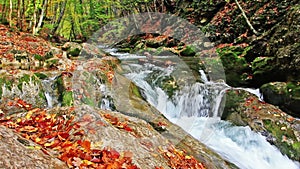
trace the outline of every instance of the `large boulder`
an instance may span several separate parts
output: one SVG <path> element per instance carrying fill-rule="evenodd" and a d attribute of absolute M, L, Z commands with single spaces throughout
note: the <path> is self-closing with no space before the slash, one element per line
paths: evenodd
<path fill-rule="evenodd" d="M 270 82 L 272 83 L 265 84 L 259 89 L 262 93 L 265 101 L 274 105 L 276 105 L 287 112 L 288 113 L 297 117 L 300 117 L 300 86 L 299 82 L 287 82 L 289 83 L 283 82 Z"/>

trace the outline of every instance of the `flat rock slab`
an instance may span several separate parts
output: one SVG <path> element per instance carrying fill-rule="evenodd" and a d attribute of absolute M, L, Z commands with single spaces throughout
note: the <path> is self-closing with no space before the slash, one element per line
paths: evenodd
<path fill-rule="evenodd" d="M 0 169 L 4 168 L 7 169 L 11 168 L 26 169 L 61 169 L 68 168 L 65 163 L 55 158 L 45 154 L 40 150 L 33 148 L 35 144 L 19 136 L 10 129 L 0 125 Z"/>

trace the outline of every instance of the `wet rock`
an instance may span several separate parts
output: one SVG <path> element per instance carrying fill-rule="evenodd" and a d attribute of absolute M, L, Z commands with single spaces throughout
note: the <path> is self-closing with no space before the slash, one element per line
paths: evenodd
<path fill-rule="evenodd" d="M 274 105 L 276 105 L 292 115 L 298 117 L 300 117 L 300 87 L 299 82 L 287 82 L 289 83 L 283 82 L 271 82 L 273 83 L 264 84 L 260 89 L 263 95 L 265 101 Z"/>
<path fill-rule="evenodd" d="M 87 59 L 93 57 L 101 58 L 109 55 L 103 51 L 98 47 L 94 45 L 87 43 L 82 43 L 82 49 L 80 55 L 80 56 L 85 58 Z"/>
<path fill-rule="evenodd" d="M 117 110 L 128 116 L 137 118 L 145 121 L 150 124 L 160 132 L 164 137 L 172 142 L 178 148 L 185 150 L 192 155 L 198 160 L 204 163 L 207 168 L 237 168 L 228 162 L 223 160 L 221 157 L 209 149 L 204 145 L 187 133 L 184 130 L 170 122 L 157 110 L 138 95 L 133 93 L 135 92 L 130 89 L 132 82 L 124 77 L 120 75 L 115 75 L 116 83 L 113 83 L 111 87 L 112 95 L 116 109 Z M 162 130 L 154 124 L 165 124 L 166 127 Z"/>
<path fill-rule="evenodd" d="M 194 56 L 196 54 L 195 47 L 189 45 L 185 47 L 180 53 L 180 55 L 185 56 Z"/>
<path fill-rule="evenodd" d="M 243 56 L 250 50 L 250 48 L 232 47 L 223 47 L 225 48 L 220 48 L 216 50 L 219 55 L 225 70 L 226 77 L 226 81 L 229 85 L 234 86 L 244 86 L 248 84 L 248 73 L 250 70 L 250 68 L 246 60 Z"/>

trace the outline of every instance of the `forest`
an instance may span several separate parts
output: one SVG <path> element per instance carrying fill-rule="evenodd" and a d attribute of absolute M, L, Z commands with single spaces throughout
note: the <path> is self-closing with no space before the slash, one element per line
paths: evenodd
<path fill-rule="evenodd" d="M 127 0 L 123 1 L 95 0 L 40 0 L 2 0 L 1 7 L 1 22 L 16 30 L 30 32 L 34 35 L 45 33 L 50 36 L 62 36 L 68 40 L 79 40 L 90 37 L 92 33 L 111 20 L 120 17 L 133 13 L 152 12 L 166 12 L 169 3 L 175 3 L 171 1 L 145 1 Z"/>

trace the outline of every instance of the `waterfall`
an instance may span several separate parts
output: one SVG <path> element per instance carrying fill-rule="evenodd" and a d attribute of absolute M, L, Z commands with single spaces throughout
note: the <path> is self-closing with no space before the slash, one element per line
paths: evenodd
<path fill-rule="evenodd" d="M 44 94 L 47 102 L 47 106 L 48 108 L 52 108 L 54 105 L 58 104 L 58 97 L 56 93 L 55 95 L 55 91 L 53 87 L 54 83 L 55 80 L 57 76 L 53 76 L 53 77 L 42 80 L 42 85 L 44 90 Z"/>
<path fill-rule="evenodd" d="M 199 71 L 201 78 L 204 83 L 196 83 L 183 86 L 170 98 L 162 88 L 155 84 L 156 78 L 152 79 L 152 81 L 146 80 L 156 70 L 160 70 L 158 77 L 171 75 L 170 74 L 173 69 L 167 68 L 163 68 L 149 64 L 141 65 L 126 63 L 130 57 L 126 57 L 127 54 L 119 55 L 121 60 L 124 61 L 123 67 L 127 70 L 126 76 L 142 89 L 148 102 L 157 108 L 167 118 L 172 122 L 178 125 L 197 139 L 209 147 L 214 150 L 224 158 L 233 163 L 240 168 L 245 169 L 280 169 L 284 168 L 295 169 L 300 169 L 299 163 L 291 160 L 280 152 L 276 147 L 267 142 L 264 136 L 254 132 L 248 127 L 234 126 L 228 122 L 220 120 L 219 109 L 224 92 L 230 87 L 223 82 L 210 82 L 203 71 Z"/>

